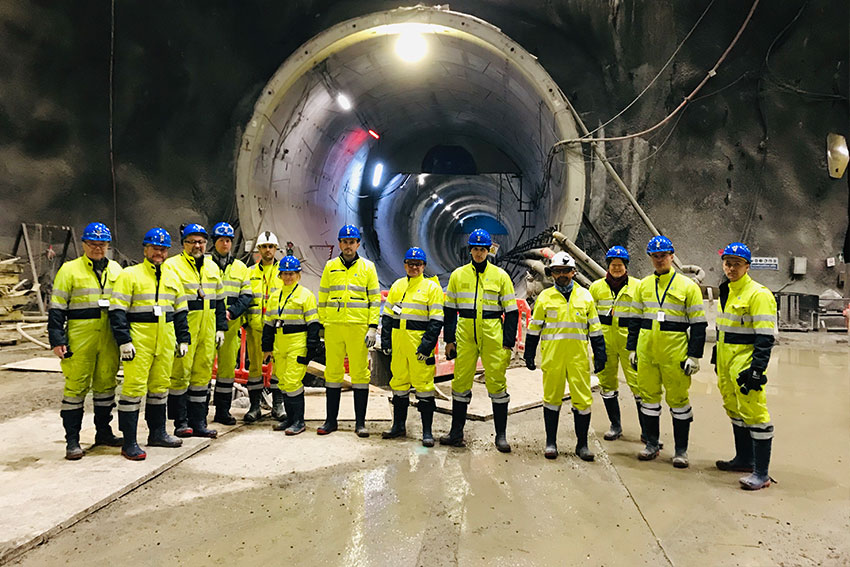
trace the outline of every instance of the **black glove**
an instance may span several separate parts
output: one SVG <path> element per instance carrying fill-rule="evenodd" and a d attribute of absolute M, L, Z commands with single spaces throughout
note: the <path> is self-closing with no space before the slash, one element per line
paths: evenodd
<path fill-rule="evenodd" d="M 456 343 L 446 343 L 446 347 L 445 352 L 446 360 L 452 360 L 456 358 L 457 356 L 457 347 Z M 447 344 L 454 344 L 453 348 L 449 349 Z"/>
<path fill-rule="evenodd" d="M 746 395 L 752 390 L 757 391 L 761 391 L 763 385 L 767 384 L 767 378 L 762 371 L 750 368 L 748 368 L 740 373 L 736 381 L 740 387 L 741 393 Z"/>
<path fill-rule="evenodd" d="M 593 365 L 594 373 L 597 374 L 605 368 L 607 361 L 605 358 L 601 359 L 594 357 L 594 363 Z"/>
<path fill-rule="evenodd" d="M 536 366 L 535 362 L 534 357 L 527 357 L 523 360 L 525 360 L 525 364 L 527 369 L 532 370 L 536 370 Z"/>
<path fill-rule="evenodd" d="M 714 365 L 716 370 L 717 360 L 717 347 L 715 344 L 712 348 L 712 351 L 710 360 L 710 364 Z"/>

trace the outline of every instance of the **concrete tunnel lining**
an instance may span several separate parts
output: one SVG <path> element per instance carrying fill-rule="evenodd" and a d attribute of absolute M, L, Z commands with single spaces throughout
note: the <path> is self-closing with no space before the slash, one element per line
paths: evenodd
<path fill-rule="evenodd" d="M 389 10 L 340 23 L 308 41 L 285 61 L 263 90 L 242 139 L 237 163 L 236 186 L 240 223 L 248 245 L 260 230 L 276 231 L 282 242 L 293 241 L 300 249 L 306 265 L 304 284 L 316 285 L 322 265 L 336 243 L 337 227 L 348 222 L 363 226 L 361 205 L 367 196 L 387 205 L 371 187 L 361 187 L 365 165 L 376 153 L 392 157 L 396 148 L 406 148 L 408 157 L 419 140 L 460 137 L 479 140 L 508 156 L 525 178 L 527 190 L 540 184 L 548 150 L 556 140 L 578 135 L 565 97 L 536 59 L 490 24 L 468 15 L 435 8 L 418 7 Z M 536 208 L 535 230 L 526 232 L 524 238 L 554 223 L 567 235 L 574 237 L 580 225 L 585 193 L 584 163 L 581 153 L 574 149 L 561 154 L 553 167 L 550 188 Z M 376 224 L 381 244 L 394 250 L 417 244 L 436 257 L 449 257 L 439 234 L 422 232 L 422 218 L 413 217 Z M 396 57 L 391 46 L 400 32 L 411 28 L 425 32 L 429 51 L 423 62 L 407 66 Z M 492 213 L 492 195 L 475 192 L 480 209 L 455 192 L 449 199 L 463 199 L 465 214 Z M 378 266 L 382 284 L 388 285 L 402 268 L 389 257 Z M 419 172 L 419 163 L 405 158 L 387 167 L 390 172 Z M 363 254 L 375 260 L 378 255 L 371 233 L 364 234 Z M 354 104 L 353 111 L 345 112 L 335 102 L 336 92 L 344 92 Z M 511 247 L 518 235 L 515 229 L 500 244 Z M 398 192 L 391 199 L 418 199 L 413 193 Z M 400 208 L 426 211 L 414 202 Z M 381 134 L 379 142 L 367 134 L 368 128 Z M 504 224 L 516 227 L 516 220 Z"/>

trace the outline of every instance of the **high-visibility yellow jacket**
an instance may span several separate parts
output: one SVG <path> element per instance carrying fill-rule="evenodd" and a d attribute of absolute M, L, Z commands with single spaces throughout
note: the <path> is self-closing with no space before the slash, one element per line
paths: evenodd
<path fill-rule="evenodd" d="M 766 371 L 776 331 L 776 302 L 772 292 L 764 286 L 754 281 L 748 274 L 746 274 L 736 282 L 726 282 L 720 286 L 720 298 L 716 322 L 717 338 L 717 361 L 730 370 L 731 377 L 736 378 L 738 373 L 749 368 L 762 372 Z"/>
<path fill-rule="evenodd" d="M 226 302 L 226 306 L 231 315 L 231 320 L 236 319 L 248 311 L 253 300 L 253 293 L 251 285 L 249 269 L 242 261 L 231 257 L 221 272 L 222 282 L 222 294 Z"/>
<path fill-rule="evenodd" d="M 110 308 L 110 319 L 115 337 L 120 346 L 132 341 L 130 328 L 144 336 L 155 337 L 156 351 L 174 350 L 175 342 L 191 343 L 187 317 L 188 308 L 182 283 L 176 273 L 164 264 L 157 268 L 146 259 L 141 263 L 124 269 L 116 280 L 113 290 Z M 173 332 L 167 329 L 173 322 Z"/>
<path fill-rule="evenodd" d="M 431 279 L 418 276 L 414 278 L 404 277 L 397 279 L 389 290 L 384 307 L 382 319 L 381 348 L 385 350 L 392 348 L 395 339 L 401 334 L 409 336 L 409 342 L 414 343 L 415 350 L 430 357 L 434 351 L 444 319 L 443 306 L 443 292 L 441 287 Z"/>
<path fill-rule="evenodd" d="M 293 285 L 276 288 L 275 292 L 269 299 L 268 308 L 265 315 L 262 342 L 263 352 L 269 352 L 273 350 L 276 334 L 289 335 L 303 333 L 307 334 L 310 326 L 315 325 L 315 329 L 310 329 L 309 337 L 314 344 L 308 344 L 308 348 L 316 348 L 318 341 L 319 320 L 316 299 L 312 292 L 299 283 Z"/>
<path fill-rule="evenodd" d="M 68 345 L 69 335 L 73 335 L 101 325 L 101 322 L 106 320 L 115 281 L 122 270 L 117 262 L 109 260 L 99 277 L 94 270 L 92 260 L 85 255 L 62 264 L 54 280 L 48 315 L 48 334 L 51 347 Z M 67 320 L 68 335 L 64 332 Z"/>
<path fill-rule="evenodd" d="M 377 327 L 379 319 L 381 299 L 380 286 L 374 263 L 358 256 L 350 266 L 346 267 L 340 255 L 326 263 L 321 277 L 318 298 L 318 308 L 320 320 L 323 325 L 338 323 L 349 323 L 366 325 Z"/>
<path fill-rule="evenodd" d="M 701 358 L 703 354 L 707 322 L 700 288 L 692 279 L 672 269 L 663 275 L 653 274 L 642 279 L 634 296 L 635 309 L 641 313 L 641 327 L 634 326 L 630 330 L 626 349 L 630 351 L 636 350 L 640 339 L 657 359 L 683 360 L 688 357 Z"/>
<path fill-rule="evenodd" d="M 184 293 L 183 299 L 187 303 L 190 320 L 201 319 L 203 323 L 198 324 L 198 332 L 207 340 L 211 340 L 216 330 L 226 331 L 228 327 L 226 319 L 224 302 L 221 270 L 210 257 L 204 256 L 199 270 L 196 260 L 184 250 L 180 255 L 168 258 L 163 264 L 174 271 L 182 282 Z"/>
<path fill-rule="evenodd" d="M 446 343 L 454 343 L 456 336 L 457 320 L 459 316 L 462 325 L 474 325 L 471 336 L 478 337 L 479 327 L 482 333 L 496 339 L 498 333 L 502 333 L 502 345 L 507 348 L 513 348 L 516 341 L 518 318 L 518 310 L 513 283 L 507 273 L 502 269 L 487 261 L 483 272 L 479 272 L 471 262 L 452 271 L 446 291 L 444 339 Z M 500 319 L 505 315 L 504 326 Z"/>
<path fill-rule="evenodd" d="M 280 287 L 281 282 L 278 276 L 278 264 L 273 262 L 267 266 L 262 264 L 262 262 L 258 262 L 250 267 L 248 276 L 253 298 L 247 313 L 248 318 L 251 328 L 255 331 L 261 332 L 264 316 L 267 310 L 269 300 L 276 289 Z"/>

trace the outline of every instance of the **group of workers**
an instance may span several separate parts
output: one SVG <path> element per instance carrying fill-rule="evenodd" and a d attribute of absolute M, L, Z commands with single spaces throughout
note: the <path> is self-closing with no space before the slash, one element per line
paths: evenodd
<path fill-rule="evenodd" d="M 305 431 L 303 378 L 309 361 L 325 356 L 326 419 L 316 432 L 324 436 L 336 430 L 346 358 L 353 391 L 356 436 L 369 437 L 366 419 L 370 377 L 367 353 L 378 344 L 381 323 L 380 349 L 391 358 L 393 421 L 384 438 L 404 437 L 411 393 L 415 394 L 422 424 L 422 445 L 433 447 L 435 349 L 442 331 L 446 358 L 454 361 L 451 429 L 439 440 L 442 445 L 463 446 L 465 424 L 478 360 L 483 364 L 485 385 L 493 407 L 496 449 L 511 452 L 506 433 L 509 400 L 506 372 L 516 345 L 519 314 L 513 283 L 506 272 L 488 260 L 493 240 L 483 228 L 469 235 L 470 262 L 452 271 L 445 293 L 435 278 L 425 278 L 426 254 L 420 247 L 409 248 L 404 257 L 405 275 L 392 284 L 382 311 L 381 291 L 374 263 L 359 256 L 360 229 L 346 224 L 338 233 L 340 255 L 326 262 L 316 296 L 301 284 L 301 260 L 290 254 L 277 262 L 278 238 L 267 230 L 257 237 L 258 262 L 250 267 L 232 256 L 234 229 L 224 221 L 214 226 L 212 254 L 205 253 L 210 234 L 198 223 L 181 227 L 182 254 L 168 259 L 171 237 L 163 228 L 153 228 L 143 237 L 144 262 L 124 269 L 105 257 L 111 234 L 106 225 L 91 222 L 82 233 L 84 255 L 63 265 L 56 275 L 48 314 L 49 339 L 66 378 L 61 412 L 69 461 L 83 457 L 80 439 L 85 395 L 92 390 L 97 444 L 121 447 L 125 458 L 139 461 L 147 456 L 137 442 L 137 423 L 144 396 L 149 447 L 180 447 L 182 436 L 217 437 L 207 425 L 210 380 L 217 355 L 213 421 L 232 426 L 237 421 L 230 413 L 240 333 L 244 333 L 249 363 L 247 386 L 250 404 L 244 422 L 260 420 L 264 363 L 273 363 L 272 392 L 274 429 L 293 436 Z M 707 326 L 700 287 L 673 268 L 674 248 L 668 237 L 656 236 L 646 246 L 655 272 L 640 280 L 628 274 L 629 252 L 617 245 L 606 253 L 607 273 L 587 289 L 574 281 L 576 262 L 567 252 L 556 252 L 545 271 L 555 282 L 535 299 L 523 355 L 527 369 L 535 370 L 540 345 L 546 458 L 556 458 L 559 414 L 564 398 L 571 402 L 577 440 L 576 453 L 583 461 L 595 460 L 587 441 L 591 414 L 591 372 L 598 376 L 610 426 L 603 439 L 612 441 L 622 437 L 618 372 L 621 367 L 637 406 L 643 448 L 637 459 L 655 460 L 663 446 L 658 436 L 663 394 L 673 418 L 674 467 L 688 468 L 688 439 L 693 413 L 687 394 L 703 353 Z M 723 250 L 722 262 L 727 281 L 720 286 L 716 346 L 712 356 L 725 409 L 732 422 L 736 452 L 733 459 L 715 463 L 719 470 L 750 472 L 739 481 L 744 489 L 755 490 L 771 485 L 768 470 L 773 432 L 765 399 L 766 370 L 775 336 L 776 303 L 771 292 L 748 276 L 751 254 L 744 244 L 732 243 Z M 120 358 L 125 374 L 118 402 L 119 438 L 110 428 Z M 166 418 L 173 420 L 174 436 L 166 432 Z"/>

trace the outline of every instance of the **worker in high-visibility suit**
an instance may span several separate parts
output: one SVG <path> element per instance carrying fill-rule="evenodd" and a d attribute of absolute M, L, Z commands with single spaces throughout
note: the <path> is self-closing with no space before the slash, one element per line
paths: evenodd
<path fill-rule="evenodd" d="M 78 461 L 84 454 L 79 441 L 84 409 L 84 399 L 90 389 L 93 393 L 94 421 L 96 429 L 95 445 L 121 446 L 122 440 L 114 435 L 110 425 L 117 381 L 118 349 L 109 328 L 108 309 L 114 283 L 121 271 L 120 265 L 105 256 L 111 239 L 111 232 L 103 223 L 93 222 L 86 226 L 82 235 L 84 255 L 63 264 L 55 276 L 48 314 L 48 338 L 54 354 L 59 357 L 65 383 L 60 413 L 65 431 L 66 445 L 65 459 Z"/>
<path fill-rule="evenodd" d="M 422 444 L 426 447 L 434 447 L 432 425 L 435 408 L 434 381 L 436 367 L 434 352 L 443 325 L 444 315 L 443 309 L 444 297 L 442 288 L 430 278 L 424 278 L 423 273 L 427 259 L 425 252 L 419 247 L 411 247 L 404 256 L 405 276 L 395 281 L 388 293 L 382 316 L 381 350 L 391 357 L 391 374 L 390 387 L 393 393 L 393 423 L 391 429 L 382 434 L 383 438 L 405 437 L 410 389 L 415 392 L 422 423 Z"/>
<path fill-rule="evenodd" d="M 183 251 L 180 255 L 167 259 L 164 266 L 174 271 L 183 284 L 185 300 L 188 306 L 188 323 L 192 339 L 187 355 L 174 361 L 168 400 L 169 417 L 174 421 L 175 433 L 178 437 L 198 437 L 215 438 L 218 431 L 207 428 L 208 394 L 216 350 L 223 344 L 227 327 L 221 272 L 217 265 L 204 255 L 209 235 L 203 226 L 193 223 L 181 228 Z"/>
<path fill-rule="evenodd" d="M 593 353 L 593 370 L 598 373 L 606 365 L 606 345 L 595 302 L 589 291 L 572 280 L 575 274 L 575 260 L 564 251 L 554 254 L 546 271 L 554 280 L 554 286 L 546 289 L 537 297 L 528 328 L 524 356 L 528 370 L 536 370 L 535 359 L 538 345 L 542 340 L 543 404 L 546 441 L 544 454 L 547 459 L 557 458 L 557 432 L 561 406 L 567 382 L 569 386 L 577 442 L 576 453 L 583 461 L 594 461 L 595 455 L 589 449 L 587 440 L 591 417 L 592 398 L 587 343 L 589 339 Z"/>
<path fill-rule="evenodd" d="M 637 386 L 637 373 L 629 361 L 629 353 L 626 349 L 629 326 L 640 324 L 640 315 L 633 305 L 633 296 L 641 280 L 628 275 L 629 253 L 623 246 L 614 246 L 605 254 L 608 267 L 605 276 L 592 283 L 589 290 L 595 301 L 600 320 L 603 326 L 607 357 L 606 367 L 597 373 L 601 389 L 601 394 L 610 422 L 610 428 L 603 436 L 605 440 L 616 440 L 622 436 L 621 414 L 619 403 L 619 386 L 618 371 L 621 366 L 627 384 L 635 399 L 639 423 L 641 418 L 640 407 L 641 400 Z"/>
<path fill-rule="evenodd" d="M 770 486 L 769 466 L 774 428 L 767 407 L 764 387 L 767 381 L 766 372 L 775 338 L 777 305 L 773 294 L 769 289 L 753 280 L 748 273 L 751 261 L 751 252 L 744 243 L 734 242 L 726 246 L 722 253 L 722 268 L 728 280 L 719 286 L 720 298 L 716 322 L 717 330 L 716 352 L 713 357 L 724 407 L 732 423 L 736 453 L 730 461 L 717 460 L 716 465 L 719 470 L 752 473 L 738 480 L 744 490 L 757 490 Z"/>
<path fill-rule="evenodd" d="M 144 262 L 125 269 L 116 280 L 109 310 L 110 321 L 124 367 L 124 379 L 118 406 L 119 426 L 123 434 L 122 456 L 130 460 L 144 460 L 147 454 L 137 444 L 137 428 L 141 399 L 145 396 L 145 418 L 149 431 L 147 446 L 175 448 L 182 446 L 182 440 L 166 433 L 166 403 L 174 358 L 186 356 L 191 340 L 187 318 L 187 306 L 182 283 L 175 272 L 164 265 L 171 243 L 171 236 L 163 228 L 152 228 L 144 236 Z"/>
<path fill-rule="evenodd" d="M 302 264 L 298 258 L 287 254 L 279 263 L 279 278 L 282 284 L 270 298 L 266 313 L 262 339 L 265 358 L 274 358 L 274 371 L 279 381 L 279 388 L 284 395 L 284 403 L 287 418 L 273 426 L 274 431 L 284 431 L 286 435 L 296 435 L 305 431 L 304 412 L 305 406 L 303 380 L 308 362 L 318 354 L 320 326 L 316 298 L 310 290 L 300 284 Z"/>
<path fill-rule="evenodd" d="M 249 364 L 249 374 L 247 386 L 249 396 L 250 406 L 243 419 L 247 423 L 253 423 L 262 418 L 261 407 L 263 387 L 263 362 L 262 339 L 264 320 L 270 298 L 276 293 L 280 283 L 278 276 L 278 266 L 275 257 L 279 247 L 279 241 L 275 234 L 269 231 L 264 231 L 259 234 L 255 245 L 260 257 L 258 262 L 249 268 L 249 278 L 253 299 L 246 316 L 247 322 L 243 329 L 247 334 L 246 347 Z M 280 390 L 277 376 L 271 375 L 270 386 L 273 401 L 272 410 L 272 418 L 278 421 L 286 420 L 283 392 Z"/>
<path fill-rule="evenodd" d="M 318 428 L 317 433 L 323 435 L 336 431 L 341 389 L 344 372 L 344 360 L 347 355 L 354 397 L 355 423 L 355 433 L 360 437 L 369 437 L 369 432 L 365 424 L 369 390 L 370 372 L 368 365 L 369 349 L 376 345 L 381 299 L 378 276 L 373 263 L 359 256 L 357 251 L 360 245 L 360 230 L 352 225 L 344 225 L 337 234 L 341 254 L 326 263 L 320 281 L 318 304 L 320 320 L 325 330 L 326 367 L 325 374 L 327 416 L 324 424 Z"/>
<path fill-rule="evenodd" d="M 239 333 L 243 322 L 243 315 L 251 305 L 253 298 L 247 266 L 231 254 L 234 234 L 233 226 L 225 222 L 220 222 L 214 226 L 212 235 L 214 248 L 211 253 L 211 258 L 221 271 L 223 295 L 226 305 L 226 316 L 228 328 L 224 335 L 224 341 L 219 349 L 215 389 L 213 398 L 216 410 L 213 421 L 227 425 L 235 425 L 236 419 L 229 413 L 232 402 L 236 363 L 241 344 Z"/>
<path fill-rule="evenodd" d="M 687 453 L 690 425 L 694 417 L 688 395 L 692 377 L 699 369 L 699 360 L 703 354 L 707 324 L 700 287 L 693 280 L 677 273 L 672 267 L 674 250 L 672 243 L 666 236 L 655 236 L 649 242 L 647 248 L 655 272 L 641 280 L 633 299 L 636 310 L 642 314 L 641 325 L 630 328 L 627 343 L 630 361 L 637 371 L 643 418 L 643 435 L 646 445 L 637 456 L 641 460 L 651 460 L 657 457 L 661 448 L 659 440 L 659 423 L 661 411 L 662 388 L 672 416 L 675 447 L 673 467 L 686 469 L 689 465 Z"/>
<path fill-rule="evenodd" d="M 519 315 L 513 283 L 507 273 L 487 260 L 492 242 L 489 232 L 479 228 L 471 232 L 468 242 L 472 262 L 452 271 L 446 291 L 444 336 L 447 360 L 456 357 L 452 392 L 453 396 L 452 423 L 449 434 L 442 437 L 439 443 L 452 446 L 464 446 L 463 432 L 468 406 L 471 400 L 473 379 L 479 356 L 485 368 L 485 384 L 493 406 L 496 448 L 505 453 L 512 451 L 506 437 L 509 396 L 507 391 L 506 372 L 516 340 Z"/>

